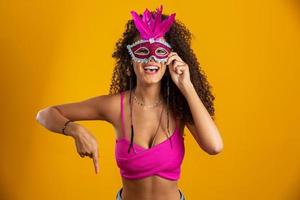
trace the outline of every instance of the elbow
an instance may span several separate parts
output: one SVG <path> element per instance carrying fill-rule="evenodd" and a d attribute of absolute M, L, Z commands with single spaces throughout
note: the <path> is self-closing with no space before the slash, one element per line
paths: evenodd
<path fill-rule="evenodd" d="M 39 113 L 37 113 L 35 118 L 36 120 L 36 121 L 40 122 L 41 116 L 41 111 L 41 110 L 37 112 Z"/>
<path fill-rule="evenodd" d="M 47 114 L 49 107 L 45 108 L 41 110 L 38 111 L 35 118 L 37 122 L 38 122 L 42 125 L 45 126 L 46 122 Z"/>
<path fill-rule="evenodd" d="M 36 121 L 42 125 L 44 124 L 45 118 L 45 114 L 44 110 L 39 110 L 37 114 L 36 115 Z"/>
<path fill-rule="evenodd" d="M 206 151 L 209 155 L 215 155 L 220 153 L 223 149 L 223 143 L 219 143 L 221 144 L 215 145 L 213 147 Z"/>

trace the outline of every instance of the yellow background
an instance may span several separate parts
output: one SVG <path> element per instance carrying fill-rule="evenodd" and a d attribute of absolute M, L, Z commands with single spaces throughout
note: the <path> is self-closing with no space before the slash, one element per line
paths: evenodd
<path fill-rule="evenodd" d="M 87 157 L 83 159 L 77 155 L 73 139 L 48 131 L 34 120 L 38 110 L 50 105 L 78 101 L 97 95 L 108 94 L 114 62 L 111 56 L 115 43 L 124 30 L 126 21 L 131 18 L 129 12 L 136 9 L 140 14 L 147 7 L 152 10 L 163 3 L 165 13 L 177 12 L 176 18 L 185 23 L 194 36 L 192 46 L 212 86 L 215 96 L 216 122 L 224 141 L 224 149 L 219 155 L 211 156 L 201 150 L 186 128 L 186 150 L 179 186 L 188 200 L 293 200 L 300 199 L 299 90 L 300 38 L 300 4 L 297 0 L 209 1 L 36 1 L 15 1 L 1 0 L 0 5 L 0 37 L 1 97 L 0 180 L 0 200 L 36 200 L 115 199 L 116 192 L 121 186 L 119 171 L 114 159 L 114 131 L 111 125 L 102 121 L 85 121 L 79 122 L 95 134 L 99 142 L 100 154 L 100 174 L 95 175 L 92 161 Z"/>

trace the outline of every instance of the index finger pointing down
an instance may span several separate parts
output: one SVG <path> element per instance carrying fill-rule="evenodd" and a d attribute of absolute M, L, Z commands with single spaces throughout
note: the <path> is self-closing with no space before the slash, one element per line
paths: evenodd
<path fill-rule="evenodd" d="M 96 150 L 93 154 L 93 161 L 96 174 L 99 173 L 99 169 L 98 156 L 99 158 L 98 150 Z"/>

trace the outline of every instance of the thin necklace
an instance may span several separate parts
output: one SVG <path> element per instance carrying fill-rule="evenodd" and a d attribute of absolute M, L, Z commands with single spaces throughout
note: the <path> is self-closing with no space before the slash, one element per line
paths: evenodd
<path fill-rule="evenodd" d="M 153 108 L 159 105 L 160 103 L 161 105 L 162 99 L 159 100 L 153 104 L 149 105 L 145 105 L 145 104 L 142 100 L 142 102 L 138 100 L 135 94 L 135 90 L 134 89 L 133 96 L 133 97 L 137 104 L 143 107 L 148 108 Z"/>
<path fill-rule="evenodd" d="M 164 109 L 164 107 L 162 107 L 160 116 L 159 123 L 156 130 L 150 146 L 148 149 L 152 148 L 156 137 L 158 131 L 161 123 L 163 113 Z M 134 134 L 133 131 L 133 127 L 132 112 L 132 101 L 130 101 L 130 114 L 131 118 L 130 116 L 131 120 L 131 144 L 135 143 L 133 141 Z M 167 137 L 169 138 L 168 134 Z M 130 93 L 131 95 L 131 92 Z"/>

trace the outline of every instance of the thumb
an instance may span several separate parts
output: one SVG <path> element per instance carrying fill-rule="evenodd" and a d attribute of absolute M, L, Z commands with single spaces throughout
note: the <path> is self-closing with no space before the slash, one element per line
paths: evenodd
<path fill-rule="evenodd" d="M 96 150 L 93 154 L 93 161 L 96 175 L 98 172 L 99 174 L 99 164 L 98 159 L 99 161 L 98 157 L 99 158 L 98 150 Z"/>

